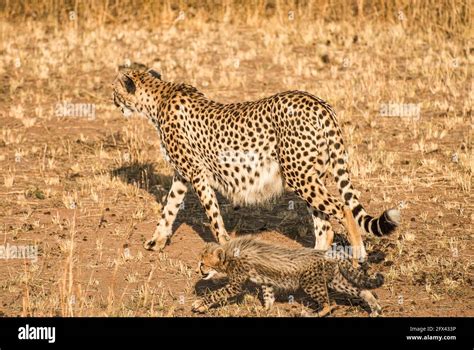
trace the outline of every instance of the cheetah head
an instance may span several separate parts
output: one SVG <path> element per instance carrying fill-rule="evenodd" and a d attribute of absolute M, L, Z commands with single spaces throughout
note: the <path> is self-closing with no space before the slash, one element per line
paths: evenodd
<path fill-rule="evenodd" d="M 113 99 L 114 103 L 122 112 L 124 116 L 129 117 L 135 112 L 141 113 L 145 110 L 144 107 L 146 103 L 151 103 L 154 99 L 147 93 L 157 89 L 156 88 L 161 82 L 161 75 L 153 70 L 134 70 L 130 69 L 125 71 L 121 71 L 113 84 Z"/>
<path fill-rule="evenodd" d="M 224 268 L 225 252 L 223 248 L 219 245 L 215 243 L 207 244 L 200 256 L 197 272 L 200 273 L 203 279 L 207 280 L 211 278 L 219 272 L 224 272 Z"/>

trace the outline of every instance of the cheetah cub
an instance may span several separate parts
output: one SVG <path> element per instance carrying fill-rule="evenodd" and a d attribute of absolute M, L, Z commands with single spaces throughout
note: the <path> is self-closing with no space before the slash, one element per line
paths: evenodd
<path fill-rule="evenodd" d="M 192 307 L 195 312 L 204 312 L 214 305 L 241 294 L 245 282 L 250 281 L 259 285 L 262 289 L 265 309 L 270 309 L 275 299 L 273 290 L 280 290 L 291 291 L 300 288 L 314 300 L 318 303 L 320 309 L 319 316 L 324 316 L 335 307 L 329 304 L 328 295 L 328 289 L 343 293 L 353 297 L 359 297 L 366 301 L 370 309 L 370 316 L 377 316 L 382 309 L 371 292 L 367 290 L 380 287 L 383 283 L 383 276 L 378 273 L 374 276 L 369 276 L 360 268 L 355 268 L 349 260 L 330 257 L 325 252 L 307 248 L 289 248 L 271 244 L 254 238 L 242 237 L 231 240 L 223 245 L 212 243 L 208 244 L 201 254 L 197 271 L 207 280 L 219 272 L 227 274 L 229 281 L 227 285 L 220 289 L 206 293 L 204 297 L 194 302 Z"/>

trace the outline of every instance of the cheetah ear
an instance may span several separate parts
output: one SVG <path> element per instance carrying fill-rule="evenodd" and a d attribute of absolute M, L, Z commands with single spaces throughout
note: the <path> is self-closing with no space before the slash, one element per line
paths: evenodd
<path fill-rule="evenodd" d="M 135 94 L 136 88 L 136 86 L 132 78 L 126 74 L 124 73 L 122 73 L 120 77 L 120 81 L 126 90 L 129 94 Z"/>
<path fill-rule="evenodd" d="M 156 78 L 161 80 L 161 74 L 152 69 L 149 69 L 147 72 L 147 73 Z"/>
<path fill-rule="evenodd" d="M 221 247 L 217 247 L 214 252 L 214 256 L 218 259 L 219 262 L 223 262 L 225 257 L 225 253 L 223 248 Z"/>

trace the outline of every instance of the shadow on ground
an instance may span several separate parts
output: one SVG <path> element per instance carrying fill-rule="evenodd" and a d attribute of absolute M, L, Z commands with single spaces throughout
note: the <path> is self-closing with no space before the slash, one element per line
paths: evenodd
<path fill-rule="evenodd" d="M 217 193 L 220 208 L 227 231 L 232 235 L 253 234 L 271 230 L 277 231 L 305 246 L 310 247 L 314 246 L 314 238 L 311 233 L 311 219 L 304 202 L 291 192 L 286 192 L 283 196 L 271 202 L 258 206 L 235 208 L 222 194 Z M 172 176 L 156 174 L 153 164 L 149 163 L 133 163 L 110 171 L 111 176 L 119 178 L 125 183 L 132 184 L 152 194 L 159 203 L 165 204 L 166 196 L 172 182 Z M 183 223 L 190 225 L 205 241 L 215 241 L 208 226 L 208 221 L 205 212 L 193 190 L 189 189 L 184 201 L 184 210 L 180 210 L 174 225 L 174 229 Z"/>
<path fill-rule="evenodd" d="M 308 307 L 311 311 L 316 312 L 320 310 L 320 306 L 315 302 L 305 293 L 301 290 L 297 290 L 293 292 L 284 292 L 276 293 L 276 302 L 284 303 L 296 303 Z M 229 280 L 223 275 L 219 275 L 211 280 L 200 280 L 195 285 L 195 294 L 200 297 L 204 296 L 205 293 L 209 291 L 214 291 L 225 286 Z M 360 298 L 349 298 L 343 294 L 329 291 L 329 300 L 339 306 L 358 306 L 368 313 L 370 313 L 370 307 Z M 228 303 L 242 303 L 244 295 L 249 294 L 258 296 L 260 303 L 264 305 L 261 289 L 256 285 L 251 282 L 247 282 L 244 289 L 241 294 L 233 298 L 229 299 Z"/>
<path fill-rule="evenodd" d="M 220 208 L 227 231 L 232 235 L 258 234 L 265 231 L 277 231 L 306 247 L 314 247 L 314 241 L 312 221 L 304 202 L 293 193 L 287 191 L 281 197 L 263 205 L 247 207 L 235 208 L 222 194 L 217 193 Z M 126 183 L 132 184 L 152 194 L 159 203 L 165 204 L 167 194 L 172 183 L 172 177 L 156 173 L 152 163 L 132 163 L 132 164 L 114 169 L 110 172 L 110 176 L 117 177 Z M 188 192 L 185 197 L 183 208 L 179 212 L 173 227 L 173 232 L 183 223 L 189 225 L 206 242 L 216 241 L 211 233 L 205 212 L 198 198 L 188 184 Z M 376 264 L 384 261 L 385 253 L 376 247 L 368 256 L 368 262 Z M 334 242 L 339 246 L 349 246 L 346 236 L 336 232 Z"/>

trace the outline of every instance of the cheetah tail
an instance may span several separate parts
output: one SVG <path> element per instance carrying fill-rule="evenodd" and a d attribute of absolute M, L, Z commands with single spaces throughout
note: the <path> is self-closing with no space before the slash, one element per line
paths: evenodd
<path fill-rule="evenodd" d="M 333 161 L 333 173 L 341 196 L 345 205 L 351 209 L 353 216 L 359 227 L 369 234 L 372 234 L 376 236 L 382 236 L 392 233 L 400 223 L 400 212 L 396 209 L 389 209 L 384 212 L 377 219 L 367 213 L 361 204 L 349 178 L 349 173 L 347 167 L 346 160 L 341 156 L 337 161 Z M 342 144 L 342 139 L 339 143 Z M 338 148 L 341 150 L 342 146 Z"/>
<path fill-rule="evenodd" d="M 369 276 L 365 271 L 360 268 L 355 268 L 350 260 L 344 260 L 339 263 L 339 270 L 345 279 L 357 287 L 363 289 L 374 289 L 379 287 L 383 285 L 384 281 L 384 277 L 381 273 L 377 273 L 373 276 Z"/>
<path fill-rule="evenodd" d="M 353 216 L 358 224 L 365 232 L 373 234 L 377 236 L 381 236 L 389 234 L 393 232 L 400 223 L 400 214 L 399 210 L 395 209 L 389 209 L 383 212 L 381 216 L 377 218 L 375 218 L 366 213 L 361 204 L 359 204 L 352 209 Z"/>
<path fill-rule="evenodd" d="M 333 138 L 332 142 L 328 142 L 330 153 L 330 157 L 334 178 L 337 184 L 338 189 L 345 205 L 350 208 L 354 217 L 360 228 L 364 230 L 366 233 L 381 236 L 389 234 L 394 231 L 400 222 L 400 212 L 396 209 L 390 209 L 385 211 L 380 217 L 376 218 L 369 215 L 361 205 L 350 180 L 347 164 L 348 157 L 343 142 L 340 129 L 338 128 L 334 111 L 331 110 L 330 116 L 333 124 L 332 127 L 337 128 L 338 132 L 333 134 Z"/>
<path fill-rule="evenodd" d="M 367 213 L 361 204 L 350 181 L 345 162 L 343 163 L 341 158 L 334 168 L 334 175 L 341 196 L 346 206 L 347 206 L 351 209 L 353 216 L 359 227 L 369 234 L 372 234 L 376 236 L 382 236 L 392 233 L 400 223 L 400 212 L 396 209 L 389 209 L 385 211 L 377 219 Z"/>

